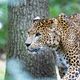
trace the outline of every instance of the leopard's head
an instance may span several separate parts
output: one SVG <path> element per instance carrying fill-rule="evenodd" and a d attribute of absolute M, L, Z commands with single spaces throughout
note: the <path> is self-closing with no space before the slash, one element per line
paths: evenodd
<path fill-rule="evenodd" d="M 61 34 L 57 31 L 57 30 L 55 26 L 56 26 L 56 20 L 54 19 L 37 19 L 35 20 L 34 20 L 30 28 L 27 32 L 28 34 L 27 39 L 25 43 L 27 47 L 28 50 L 32 52 L 36 52 L 40 50 L 40 49 L 44 49 L 45 46 L 52 47 L 57 47 L 59 45 L 60 39 L 59 35 Z"/>

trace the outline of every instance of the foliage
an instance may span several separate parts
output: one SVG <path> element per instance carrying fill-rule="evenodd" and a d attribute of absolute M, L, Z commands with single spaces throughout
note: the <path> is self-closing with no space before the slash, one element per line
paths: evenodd
<path fill-rule="evenodd" d="M 8 33 L 7 32 L 7 16 L 8 18 L 7 14 L 8 12 L 7 7 L 7 3 L 1 3 L 0 6 L 0 48 L 3 48 L 7 42 Z"/>
<path fill-rule="evenodd" d="M 49 0 L 49 7 L 50 17 L 58 16 L 61 12 L 62 14 L 62 12 L 67 14 L 68 15 L 76 13 L 80 13 L 80 1 L 78 0 Z"/>

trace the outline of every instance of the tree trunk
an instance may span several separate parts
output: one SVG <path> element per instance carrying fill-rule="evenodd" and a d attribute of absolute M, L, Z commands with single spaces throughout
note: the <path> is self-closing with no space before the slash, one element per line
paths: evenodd
<path fill-rule="evenodd" d="M 9 2 L 11 3 L 10 4 L 13 6 L 9 6 L 9 45 L 8 49 L 9 47 L 9 51 L 10 55 L 8 56 L 13 56 L 18 57 L 19 54 L 19 57 L 22 57 L 22 55 L 27 53 L 27 51 L 25 51 L 25 46 L 24 44 L 25 42 L 26 37 L 27 39 L 26 35 L 27 37 L 26 32 L 27 34 L 27 29 L 30 25 L 32 20 L 37 16 L 44 17 L 42 16 L 47 17 L 48 17 L 48 7 L 47 0 L 18 0 L 16 1 L 18 2 L 13 2 L 13 0 Z M 14 0 L 15 1 L 17 0 Z"/>
<path fill-rule="evenodd" d="M 50 16 L 49 15 L 48 10 L 48 4 L 47 0 L 9 0 L 9 35 L 8 50 L 8 59 L 10 59 L 12 57 L 16 59 L 17 59 L 21 60 L 23 64 L 25 64 L 27 70 L 31 71 L 31 72 L 33 75 L 38 77 L 39 76 L 49 76 L 53 75 L 55 71 L 53 66 L 51 66 L 46 63 L 47 67 L 46 67 L 44 72 L 43 71 L 42 75 L 39 69 L 37 73 L 36 68 L 36 66 L 35 68 L 36 65 L 37 67 L 38 62 L 36 62 L 38 58 L 37 59 L 38 55 L 35 56 L 35 57 L 32 55 L 28 54 L 27 49 L 26 51 L 25 41 L 27 37 L 27 29 L 29 28 L 32 21 L 36 16 L 40 16 L 41 18 L 46 17 Z M 43 61 L 44 62 L 39 64 L 43 64 L 45 63 L 45 60 L 49 61 L 49 64 L 54 64 L 53 57 L 51 57 L 53 58 L 50 57 L 54 55 L 51 54 L 53 53 L 51 52 L 50 51 L 51 55 L 48 52 L 47 58 L 43 56 L 44 57 Z M 48 74 L 44 75 L 45 74 L 43 73 L 47 70 L 46 69 L 50 69 L 46 72 Z M 35 66 L 32 65 L 29 65 L 31 64 L 35 64 L 33 65 Z M 49 59 L 51 58 L 51 60 Z M 40 67 L 39 65 L 38 67 Z M 48 67 L 50 66 L 50 68 Z M 34 69 L 33 66 L 34 67 L 35 67 Z"/>

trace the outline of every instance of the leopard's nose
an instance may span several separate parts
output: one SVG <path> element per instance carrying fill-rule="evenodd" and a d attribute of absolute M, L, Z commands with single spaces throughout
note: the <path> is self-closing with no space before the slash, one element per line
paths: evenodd
<path fill-rule="evenodd" d="M 31 44 L 25 43 L 25 44 L 28 48 Z"/>

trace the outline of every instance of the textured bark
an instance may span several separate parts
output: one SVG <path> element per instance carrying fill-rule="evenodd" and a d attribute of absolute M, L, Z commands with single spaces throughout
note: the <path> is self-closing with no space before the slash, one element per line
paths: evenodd
<path fill-rule="evenodd" d="M 47 0 L 18 0 L 16 1 L 18 2 L 13 2 L 13 0 L 12 0 L 12 3 L 10 0 L 10 4 L 14 6 L 9 6 L 9 52 L 11 55 L 9 56 L 18 56 L 19 54 L 19 58 L 21 56 L 22 58 L 22 55 L 27 53 L 25 50 L 25 44 L 24 46 L 25 40 L 27 37 L 26 38 L 27 29 L 30 25 L 32 20 L 37 16 L 44 17 L 48 17 L 48 9 Z M 15 1 L 17 0 L 14 0 Z"/>
<path fill-rule="evenodd" d="M 32 72 L 32 74 L 34 74 L 36 76 L 49 76 L 53 75 L 55 71 L 54 68 L 53 63 L 54 65 L 54 61 L 52 61 L 54 57 L 52 54 L 52 53 L 53 52 L 50 52 L 47 54 L 45 56 L 47 57 L 44 57 L 44 55 L 36 55 L 35 56 L 28 54 L 25 46 L 25 41 L 27 37 L 27 30 L 29 27 L 34 17 L 35 18 L 36 16 L 40 16 L 41 18 L 50 16 L 48 14 L 48 4 L 47 0 L 17 0 L 17 1 L 15 0 L 15 2 L 12 0 L 10 0 L 9 11 L 9 35 L 8 50 L 8 58 L 12 57 L 20 59 L 25 65 L 27 69 L 28 70 Z M 46 66 L 43 66 L 45 68 L 45 71 L 42 71 L 42 69 L 40 73 L 40 70 L 41 69 L 37 70 L 36 71 L 36 67 L 34 67 L 38 65 L 36 64 L 40 65 L 40 64 L 43 65 L 42 64 Z M 42 63 L 39 64 L 40 61 L 38 62 L 37 59 L 41 59 L 42 57 Z M 53 65 L 50 68 L 49 64 Z M 42 67 L 41 65 L 41 67 L 39 65 L 38 67 L 43 68 Z M 47 66 L 47 60 L 48 62 L 49 60 L 48 64 L 49 63 Z M 47 73 L 46 71 L 45 73 L 46 69 L 48 70 Z M 40 74 L 41 72 L 43 73 L 41 74 Z M 45 75 L 43 74 L 46 73 Z M 50 55 L 49 53 L 50 53 L 51 53 Z M 36 62 L 37 60 L 37 64 Z M 46 64 L 45 62 L 46 60 Z M 40 58 L 37 58 L 38 57 Z"/>

